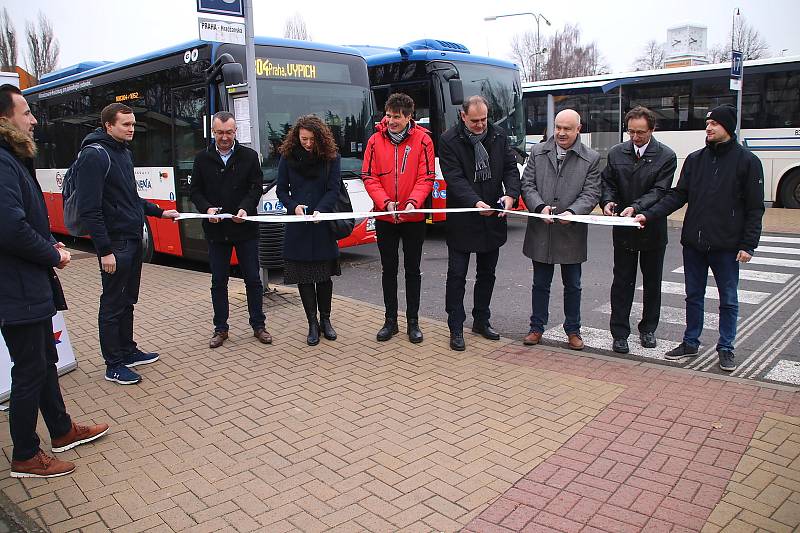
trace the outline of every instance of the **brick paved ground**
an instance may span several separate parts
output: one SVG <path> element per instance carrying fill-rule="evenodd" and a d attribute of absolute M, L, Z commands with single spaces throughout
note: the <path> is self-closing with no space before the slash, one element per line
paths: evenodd
<path fill-rule="evenodd" d="M 61 379 L 69 411 L 79 421 L 110 421 L 113 431 L 101 441 L 61 454 L 79 465 L 75 475 L 53 480 L 13 480 L 0 471 L 0 490 L 41 524 L 54 531 L 400 531 L 510 531 L 655 529 L 695 530 L 746 527 L 777 531 L 798 526 L 800 502 L 800 394 L 660 368 L 534 349 L 467 336 L 467 353 L 450 352 L 444 323 L 423 320 L 426 342 L 414 347 L 401 335 L 384 344 L 373 338 L 383 319 L 380 310 L 339 296 L 334 303 L 334 322 L 341 339 L 310 348 L 304 344 L 306 327 L 296 292 L 285 288 L 267 298 L 268 325 L 276 344 L 264 347 L 249 335 L 242 283 L 232 280 L 232 338 L 218 351 L 206 348 L 210 329 L 209 275 L 145 265 L 142 301 L 137 307 L 137 333 L 144 349 L 159 348 L 163 360 L 141 368 L 145 381 L 139 386 L 120 386 L 103 381 L 96 326 L 99 280 L 94 259 L 77 259 L 62 277 L 71 307 L 66 318 L 80 367 Z M 0 444 L 8 458 L 11 446 L 7 428 L 0 428 Z"/>

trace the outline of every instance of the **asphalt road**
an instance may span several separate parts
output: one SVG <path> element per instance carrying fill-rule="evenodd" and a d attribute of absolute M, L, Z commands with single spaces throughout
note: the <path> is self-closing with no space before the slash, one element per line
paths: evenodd
<path fill-rule="evenodd" d="M 800 239 L 790 235 L 765 235 L 753 262 L 743 267 L 740 284 L 740 312 L 736 354 L 740 367 L 734 375 L 786 384 L 800 385 L 800 310 Z M 657 331 L 659 347 L 649 350 L 640 347 L 636 333 L 637 313 L 636 302 L 641 302 L 641 290 L 637 290 L 632 317 L 631 357 L 673 365 L 697 367 L 702 370 L 721 373 L 716 364 L 716 326 L 718 301 L 711 277 L 706 300 L 706 323 L 702 338 L 701 356 L 681 363 L 670 363 L 663 360 L 663 353 L 681 341 L 685 322 L 680 229 L 669 229 L 670 243 L 665 257 L 661 323 Z M 511 217 L 508 240 L 501 252 L 492 307 L 492 325 L 505 337 L 521 341 L 528 332 L 531 298 L 532 267 L 530 260 L 521 253 L 525 230 L 525 219 Z M 611 355 L 611 339 L 608 333 L 609 294 L 613 269 L 611 227 L 591 226 L 589 232 L 589 259 L 583 266 L 582 287 L 582 335 L 589 351 Z M 382 305 L 380 260 L 376 244 L 342 250 L 342 276 L 334 280 L 334 293 Z M 445 321 L 444 301 L 447 260 L 444 226 L 429 227 L 422 263 L 423 278 L 420 314 Z M 563 313 L 560 274 L 554 276 L 550 307 L 550 321 L 543 344 L 563 346 Z M 465 305 L 468 317 L 465 330 L 471 326 L 472 285 L 474 281 L 474 258 L 469 271 Z M 404 304 L 401 258 L 400 302 Z M 269 276 L 273 282 L 281 282 L 280 272 Z"/>

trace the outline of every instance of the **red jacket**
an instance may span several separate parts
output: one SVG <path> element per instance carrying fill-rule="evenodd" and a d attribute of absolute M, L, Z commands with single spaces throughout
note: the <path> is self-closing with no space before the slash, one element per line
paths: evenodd
<path fill-rule="evenodd" d="M 431 191 L 435 175 L 435 164 L 433 142 L 428 131 L 412 121 L 408 136 L 400 145 L 394 145 L 388 137 L 387 119 L 385 117 L 377 126 L 377 132 L 372 135 L 368 141 L 362 168 L 362 177 L 366 190 L 373 201 L 375 211 L 385 211 L 388 203 L 399 201 L 399 209 L 404 209 L 409 202 L 416 208 L 421 208 Z M 398 221 L 389 215 L 377 217 L 378 219 L 396 223 L 403 222 L 422 221 L 426 217 L 422 214 L 400 215 Z"/>

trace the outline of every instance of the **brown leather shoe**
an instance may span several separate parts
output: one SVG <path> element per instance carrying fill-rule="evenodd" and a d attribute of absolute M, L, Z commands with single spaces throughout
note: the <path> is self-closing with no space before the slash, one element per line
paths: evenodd
<path fill-rule="evenodd" d="M 254 331 L 254 335 L 261 343 L 266 344 L 272 344 L 272 337 L 269 332 L 265 329 L 262 328 Z"/>
<path fill-rule="evenodd" d="M 63 452 L 82 444 L 90 442 L 101 437 L 107 432 L 109 428 L 108 424 L 101 424 L 86 426 L 79 425 L 72 421 L 72 427 L 64 436 L 52 439 L 52 452 Z"/>
<path fill-rule="evenodd" d="M 14 478 L 47 478 L 63 476 L 72 473 L 75 469 L 75 465 L 70 462 L 57 459 L 46 454 L 40 449 L 33 458 L 23 461 L 12 460 L 11 467 L 10 476 Z"/>
<path fill-rule="evenodd" d="M 229 336 L 227 331 L 216 331 L 212 337 L 209 341 L 209 347 L 213 349 L 222 346 L 224 342 Z"/>
<path fill-rule="evenodd" d="M 542 332 L 531 332 L 523 338 L 523 344 L 528 346 L 540 344 L 539 343 L 542 337 Z"/>
<path fill-rule="evenodd" d="M 568 347 L 573 350 L 582 350 L 584 347 L 584 343 L 579 333 L 573 333 L 568 335 Z"/>

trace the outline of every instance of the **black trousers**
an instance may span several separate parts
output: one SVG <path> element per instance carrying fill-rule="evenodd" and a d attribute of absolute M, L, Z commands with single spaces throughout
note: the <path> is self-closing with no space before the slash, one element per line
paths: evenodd
<path fill-rule="evenodd" d="M 637 262 L 642 271 L 643 285 L 643 313 L 638 325 L 639 333 L 655 332 L 660 318 L 662 272 L 665 253 L 665 247 L 643 251 L 628 250 L 620 247 L 614 247 L 614 256 L 613 279 L 610 296 L 611 304 L 610 330 L 614 339 L 627 339 L 630 333 L 630 317 L 632 304 L 634 297 L 637 273 Z"/>
<path fill-rule="evenodd" d="M 457 332 L 462 330 L 466 315 L 463 301 L 465 293 L 466 279 L 471 253 L 448 247 L 448 265 L 445 302 L 449 329 Z M 488 252 L 476 253 L 476 275 L 473 296 L 474 301 L 472 313 L 474 324 L 488 324 L 491 315 L 490 306 L 495 280 L 495 272 L 499 257 L 499 248 Z"/>
<path fill-rule="evenodd" d="M 4 326 L 0 328 L 13 364 L 11 371 L 11 392 L 9 412 L 9 422 L 13 448 L 12 456 L 14 460 L 24 461 L 34 456 L 39 451 L 40 441 L 36 431 L 39 409 L 51 436 L 57 438 L 66 434 L 71 428 L 71 420 L 66 410 L 60 389 L 56 365 L 58 358 L 52 327 L 52 320 L 48 319 L 39 322 L 23 325 Z"/>
<path fill-rule="evenodd" d="M 116 270 L 114 274 L 107 274 L 101 270 L 102 286 L 103 290 L 100 300 L 98 322 L 101 351 L 108 369 L 123 364 L 124 358 L 137 350 L 137 343 L 133 340 L 134 332 L 134 305 L 138 300 L 142 266 L 142 239 L 112 240 L 112 250 L 116 260 Z"/>
<path fill-rule="evenodd" d="M 382 285 L 386 318 L 396 318 L 398 313 L 397 280 L 399 265 L 399 247 L 401 240 L 403 249 L 406 293 L 406 318 L 417 319 L 420 304 L 421 278 L 420 266 L 423 244 L 425 239 L 426 225 L 425 221 L 415 222 L 405 222 L 397 224 L 380 220 L 376 220 L 375 226 L 382 267 Z"/>

